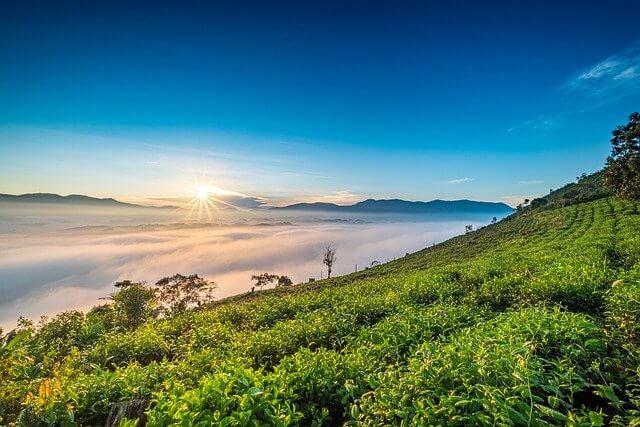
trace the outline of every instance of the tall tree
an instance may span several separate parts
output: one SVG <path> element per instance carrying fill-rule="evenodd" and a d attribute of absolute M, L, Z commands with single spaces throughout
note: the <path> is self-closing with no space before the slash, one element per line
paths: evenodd
<path fill-rule="evenodd" d="M 331 277 L 332 270 L 334 263 L 336 260 L 336 249 L 332 247 L 331 243 L 324 249 L 323 254 L 323 263 L 327 268 L 327 278 Z"/>
<path fill-rule="evenodd" d="M 612 133 L 611 143 L 612 149 L 611 155 L 607 159 L 604 177 L 604 181 L 605 185 L 621 198 L 635 200 L 640 199 L 640 113 L 634 112 L 629 116 L 629 121 L 626 125 L 618 126 Z"/>

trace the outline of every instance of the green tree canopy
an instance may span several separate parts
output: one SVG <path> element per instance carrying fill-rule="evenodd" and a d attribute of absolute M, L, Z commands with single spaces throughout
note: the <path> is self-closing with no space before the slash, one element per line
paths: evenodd
<path fill-rule="evenodd" d="M 636 200 L 640 199 L 640 113 L 634 111 L 629 118 L 629 122 L 625 125 L 617 127 L 612 133 L 612 137 L 611 141 L 612 149 L 611 155 L 607 159 L 604 180 L 606 186 L 612 190 L 618 196 L 625 199 Z"/>

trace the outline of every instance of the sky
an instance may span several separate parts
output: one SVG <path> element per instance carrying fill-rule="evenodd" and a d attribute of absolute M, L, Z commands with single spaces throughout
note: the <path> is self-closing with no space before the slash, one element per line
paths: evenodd
<path fill-rule="evenodd" d="M 370 197 L 418 200 L 467 198 L 515 203 L 526 197 L 544 194 L 583 173 L 600 169 L 609 150 L 610 131 L 640 107 L 640 1 L 579 2 L 386 2 L 325 1 L 319 2 L 108 2 L 4 0 L 0 8 L 0 192 L 16 194 L 30 192 L 78 193 L 121 199 L 187 196 L 201 183 L 278 204 L 304 199 L 347 203 Z"/>

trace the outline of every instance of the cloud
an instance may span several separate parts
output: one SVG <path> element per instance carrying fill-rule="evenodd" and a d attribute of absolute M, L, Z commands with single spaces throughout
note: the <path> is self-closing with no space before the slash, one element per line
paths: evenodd
<path fill-rule="evenodd" d="M 510 206 L 514 207 L 524 202 L 525 199 L 532 199 L 536 197 L 531 195 L 526 196 L 522 195 L 511 195 L 509 196 L 504 196 L 500 197 L 500 200 L 504 201 L 506 203 Z"/>
<path fill-rule="evenodd" d="M 640 43 L 636 42 L 633 46 L 619 53 L 613 55 L 575 74 L 564 84 L 562 88 L 572 93 L 581 95 L 592 100 L 597 100 L 601 103 L 611 102 L 634 93 L 640 90 Z"/>
<path fill-rule="evenodd" d="M 431 223 L 359 224 L 305 222 L 294 225 L 247 226 L 159 227 L 131 227 L 89 228 L 61 231 L 5 233 L 0 245 L 0 326 L 12 327 L 18 314 L 36 318 L 43 314 L 52 314 L 69 309 L 86 309 L 100 302 L 98 298 L 110 294 L 114 281 L 126 279 L 146 281 L 152 283 L 165 276 L 177 273 L 196 273 L 218 283 L 217 298 L 249 290 L 251 274 L 264 271 L 289 275 L 296 282 L 306 281 L 310 277 L 320 277 L 322 266 L 319 256 L 322 246 L 331 241 L 337 248 L 339 261 L 335 273 L 342 274 L 353 271 L 356 263 L 362 267 L 375 259 L 382 260 L 398 257 L 461 233 L 464 222 Z"/>
<path fill-rule="evenodd" d="M 261 197 L 238 194 L 240 195 L 231 194 L 227 195 L 212 195 L 209 196 L 210 202 L 216 209 L 251 209 L 263 207 L 267 203 L 267 199 Z M 146 206 L 174 206 L 188 208 L 194 197 L 131 197 L 127 198 L 125 197 L 118 200 Z"/>
<path fill-rule="evenodd" d="M 365 197 L 359 194 L 354 193 L 348 190 L 337 190 L 339 191 L 334 191 L 327 194 L 311 194 L 300 197 L 289 197 L 270 200 L 271 204 L 274 206 L 284 206 L 296 203 L 307 202 L 319 202 L 340 204 L 342 205 L 353 204 L 363 200 Z"/>
<path fill-rule="evenodd" d="M 533 185 L 542 184 L 545 182 L 542 180 L 524 180 L 517 182 L 522 185 Z"/>
<path fill-rule="evenodd" d="M 472 182 L 474 181 L 474 178 L 470 178 L 464 177 L 466 178 L 460 178 L 449 180 L 448 179 L 447 183 L 452 184 L 460 184 Z"/>

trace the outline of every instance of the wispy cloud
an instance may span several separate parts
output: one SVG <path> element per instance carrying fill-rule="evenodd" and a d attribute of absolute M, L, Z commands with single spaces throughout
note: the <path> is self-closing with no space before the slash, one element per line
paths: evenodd
<path fill-rule="evenodd" d="M 269 199 L 269 204 L 275 206 L 283 206 L 295 203 L 306 202 L 320 202 L 340 204 L 352 204 L 361 201 L 366 198 L 363 195 L 354 193 L 347 190 L 340 190 L 322 194 L 308 194 L 301 196 L 278 198 L 273 198 Z"/>
<path fill-rule="evenodd" d="M 522 185 L 531 185 L 542 184 L 545 182 L 542 180 L 524 180 L 517 182 Z"/>
<path fill-rule="evenodd" d="M 474 181 L 474 178 L 470 178 L 466 177 L 464 178 L 460 178 L 449 180 L 448 179 L 447 183 L 452 184 L 460 184 L 472 182 Z"/>
<path fill-rule="evenodd" d="M 611 102 L 636 92 L 640 90 L 640 42 L 636 42 L 633 46 L 621 52 L 608 57 L 586 69 L 580 71 L 573 76 L 563 85 L 563 89 L 597 100 L 601 103 Z"/>

